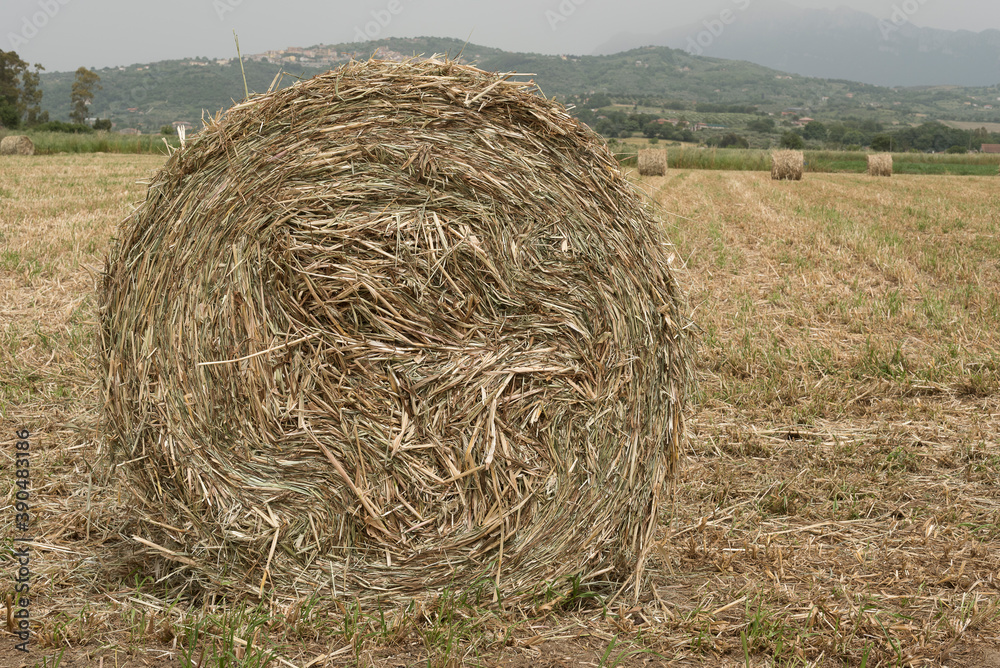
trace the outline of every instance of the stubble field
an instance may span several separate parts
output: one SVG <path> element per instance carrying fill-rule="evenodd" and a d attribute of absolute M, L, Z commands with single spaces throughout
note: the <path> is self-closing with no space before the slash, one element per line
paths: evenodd
<path fill-rule="evenodd" d="M 764 173 L 678 170 L 640 181 L 674 243 L 674 267 L 688 297 L 697 336 L 699 385 L 687 415 L 688 437 L 674 500 L 662 508 L 661 544 L 650 564 L 653 585 L 638 605 L 605 604 L 599 595 L 559 581 L 530 608 L 510 609 L 478 591 L 457 591 L 401 609 L 359 610 L 348 601 L 231 601 L 197 596 L 147 548 L 131 539 L 129 506 L 100 447 L 95 284 L 117 223 L 144 192 L 138 181 L 162 163 L 157 156 L 94 155 L 0 159 L 0 467 L 3 599 L 14 592 L 15 430 L 32 431 L 32 652 L 16 653 L 14 635 L 0 637 L 0 665 L 508 666 L 647 665 L 859 666 L 892 665 L 1000 666 L 1000 197 L 997 177 L 898 176 L 880 180 L 852 174 L 808 174 L 802 182 L 773 182 Z"/>

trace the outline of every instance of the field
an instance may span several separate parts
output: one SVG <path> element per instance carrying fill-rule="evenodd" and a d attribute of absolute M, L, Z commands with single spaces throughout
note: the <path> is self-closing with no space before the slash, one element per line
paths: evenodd
<path fill-rule="evenodd" d="M 894 173 L 917 175 L 996 176 L 1000 170 L 1000 156 L 993 154 L 946 154 L 894 153 Z M 703 148 L 695 146 L 675 146 L 663 144 L 667 149 L 670 168 L 751 171 L 770 171 L 772 150 Z M 815 173 L 850 173 L 863 174 L 867 172 L 867 153 L 858 151 L 805 150 L 805 171 Z M 622 143 L 611 143 L 618 157 L 623 164 L 634 166 L 638 148 L 648 146 L 648 140 L 632 139 Z"/>
<path fill-rule="evenodd" d="M 95 284 L 117 223 L 145 191 L 137 182 L 162 163 L 161 156 L 86 154 L 0 159 L 0 434 L 4 496 L 0 569 L 9 612 L 14 577 L 15 430 L 32 431 L 31 655 L 14 652 L 15 636 L 3 634 L 0 666 L 366 666 L 877 666 L 1000 666 L 1000 216 L 997 177 L 900 175 L 880 180 L 854 174 L 810 174 L 803 182 L 772 182 L 766 172 L 671 169 L 667 176 L 639 180 L 675 243 L 674 266 L 688 294 L 698 345 L 699 384 L 687 416 L 688 437 L 674 499 L 662 507 L 661 544 L 650 564 L 652 587 L 636 605 L 557 581 L 531 607 L 513 609 L 472 587 L 396 609 L 357 609 L 350 600 L 234 601 L 195 596 L 184 585 L 183 564 L 154 558 L 154 551 L 133 540 L 129 504 L 101 450 L 95 358 Z"/>
<path fill-rule="evenodd" d="M 57 132 L 37 132 L 33 131 L 21 132 L 0 131 L 0 138 L 8 134 L 27 134 L 34 144 L 36 155 L 49 155 L 61 153 L 120 153 L 166 155 L 167 149 L 164 142 L 175 148 L 179 146 L 179 141 L 176 135 L 167 136 L 159 135 L 126 135 L 101 131 L 80 134 Z"/>
<path fill-rule="evenodd" d="M 980 128 L 985 128 L 990 132 L 1000 132 L 1000 123 L 992 122 L 974 122 L 952 121 L 942 121 L 942 123 L 950 127 L 966 130 L 976 130 Z"/>

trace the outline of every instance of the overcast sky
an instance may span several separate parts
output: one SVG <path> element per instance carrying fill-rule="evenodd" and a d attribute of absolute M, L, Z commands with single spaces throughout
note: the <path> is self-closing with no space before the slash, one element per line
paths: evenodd
<path fill-rule="evenodd" d="M 709 0 L 705 2 L 670 0 L 319 0 L 173 0 L 167 3 L 138 0 L 0 0 L 0 50 L 15 51 L 26 61 L 43 64 L 49 71 L 75 70 L 79 66 L 96 68 L 198 56 L 227 57 L 235 55 L 232 31 L 237 30 L 243 54 L 294 46 L 355 41 L 363 37 L 416 36 L 452 37 L 512 51 L 587 54 L 612 37 L 623 32 L 656 33 L 672 26 L 683 26 L 715 14 L 725 8 L 772 0 Z M 995 0 L 787 0 L 800 7 L 834 7 L 846 5 L 888 20 L 895 6 L 904 8 L 915 25 L 952 29 L 1000 29 L 1000 7 Z"/>

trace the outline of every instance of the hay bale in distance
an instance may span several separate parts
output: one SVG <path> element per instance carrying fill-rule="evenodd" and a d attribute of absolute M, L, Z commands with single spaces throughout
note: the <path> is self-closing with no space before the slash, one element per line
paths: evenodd
<path fill-rule="evenodd" d="M 617 592 L 639 592 L 662 501 L 677 460 L 688 365 L 679 290 L 668 268 L 666 241 L 600 137 L 526 84 L 468 66 L 434 60 L 403 63 L 363 61 L 236 105 L 175 152 L 151 183 L 145 201 L 123 224 L 108 258 L 99 295 L 104 428 L 126 487 L 135 495 L 144 538 L 184 556 L 204 586 L 289 597 L 330 589 L 332 577 L 339 596 L 392 600 L 451 587 L 496 586 L 509 602 L 547 581 L 578 574 L 583 582 L 616 582 Z"/>
<path fill-rule="evenodd" d="M 640 149 L 638 152 L 638 171 L 640 176 L 665 176 L 668 168 L 668 158 L 666 149 Z"/>
<path fill-rule="evenodd" d="M 780 150 L 772 152 L 772 162 L 771 177 L 775 180 L 801 180 L 804 172 L 804 155 L 802 151 L 790 150 Z"/>
<path fill-rule="evenodd" d="M 886 153 L 881 154 L 870 154 L 867 156 L 868 164 L 868 175 L 873 176 L 878 176 L 891 177 L 893 174 L 893 155 Z"/>
<path fill-rule="evenodd" d="M 19 155 L 30 156 L 34 154 L 34 145 L 29 137 L 21 135 L 11 135 L 3 138 L 0 142 L 0 155 Z"/>

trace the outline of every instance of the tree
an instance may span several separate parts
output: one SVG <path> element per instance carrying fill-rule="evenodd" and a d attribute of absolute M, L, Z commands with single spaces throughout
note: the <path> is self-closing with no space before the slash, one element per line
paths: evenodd
<path fill-rule="evenodd" d="M 804 128 L 804 135 L 805 139 L 817 141 L 825 141 L 827 137 L 828 131 L 826 125 L 818 121 L 809 121 Z"/>
<path fill-rule="evenodd" d="M 734 133 L 728 133 L 722 137 L 718 144 L 720 148 L 749 148 L 749 143 L 746 138 Z"/>
<path fill-rule="evenodd" d="M 99 83 L 100 77 L 96 73 L 84 67 L 80 67 L 76 72 L 76 78 L 72 85 L 71 96 L 72 110 L 70 114 L 70 119 L 78 123 L 84 123 L 88 115 L 88 108 L 94 99 L 95 90 L 102 89 Z"/>
<path fill-rule="evenodd" d="M 827 129 L 828 131 L 827 136 L 830 141 L 839 144 L 843 143 L 844 138 L 848 130 L 844 124 L 840 122 L 836 122 L 829 125 Z"/>
<path fill-rule="evenodd" d="M 112 121 L 109 119 L 99 119 L 94 122 L 93 127 L 96 130 L 103 130 L 108 131 L 112 129 Z"/>
<path fill-rule="evenodd" d="M 883 124 L 873 119 L 866 119 L 860 123 L 860 130 L 873 134 L 882 132 L 884 128 Z"/>
<path fill-rule="evenodd" d="M 14 129 L 20 125 L 21 111 L 20 112 L 22 75 L 27 70 L 28 64 L 20 58 L 16 52 L 7 52 L 0 50 L 0 125 Z"/>
<path fill-rule="evenodd" d="M 783 134 L 780 143 L 781 147 L 789 149 L 800 150 L 804 148 L 805 143 L 802 137 L 794 132 L 789 131 Z"/>
<path fill-rule="evenodd" d="M 886 152 L 891 150 L 893 141 L 891 136 L 887 134 L 878 134 L 873 137 L 871 141 L 871 146 L 872 150 Z"/>
<path fill-rule="evenodd" d="M 865 137 L 863 133 L 858 130 L 849 130 L 844 133 L 841 142 L 847 146 L 862 146 L 865 142 Z"/>
<path fill-rule="evenodd" d="M 770 133 L 774 132 L 776 128 L 776 124 L 774 120 L 770 118 L 761 118 L 750 121 L 747 125 L 747 129 L 754 132 L 766 133 Z"/>
<path fill-rule="evenodd" d="M 593 109 L 611 106 L 612 102 L 608 95 L 601 93 L 595 93 L 597 94 L 591 95 L 586 105 L 587 108 Z"/>
<path fill-rule="evenodd" d="M 35 126 L 49 121 L 48 112 L 41 110 L 41 105 L 43 93 L 40 87 L 40 72 L 45 68 L 40 64 L 36 63 L 34 72 L 25 69 L 22 74 L 22 88 L 19 106 L 25 126 Z"/>

